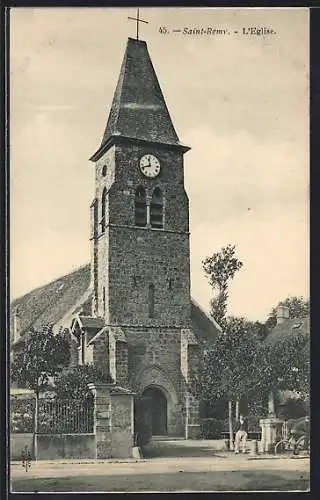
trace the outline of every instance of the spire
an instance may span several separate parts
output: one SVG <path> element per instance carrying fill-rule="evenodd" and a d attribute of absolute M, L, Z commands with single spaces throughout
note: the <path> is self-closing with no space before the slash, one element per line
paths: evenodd
<path fill-rule="evenodd" d="M 173 125 L 148 52 L 146 42 L 129 38 L 126 49 L 107 124 L 99 150 L 90 159 L 95 160 L 99 154 L 115 136 L 180 146 L 179 140 Z"/>

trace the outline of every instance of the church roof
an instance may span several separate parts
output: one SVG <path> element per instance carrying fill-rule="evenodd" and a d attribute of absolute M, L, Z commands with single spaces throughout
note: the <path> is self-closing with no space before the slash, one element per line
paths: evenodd
<path fill-rule="evenodd" d="M 13 301 L 11 305 L 12 310 L 17 308 L 20 319 L 20 333 L 21 335 L 32 326 L 36 328 L 42 325 L 51 323 L 54 324 L 61 319 L 85 292 L 88 288 L 90 283 L 90 266 L 86 265 L 44 286 L 35 289 L 21 297 Z"/>
<path fill-rule="evenodd" d="M 60 321 L 65 314 L 71 309 L 88 289 L 90 284 L 90 264 L 88 264 L 46 285 L 36 289 L 13 301 L 11 305 L 11 310 L 18 308 L 20 319 L 20 335 L 23 335 L 29 328 L 34 327 L 36 328 L 42 325 L 50 323 L 54 324 Z M 220 328 L 214 320 L 208 317 L 196 302 L 192 299 L 191 310 L 191 325 L 196 336 L 200 340 L 214 340 Z M 81 321 L 98 330 L 102 326 L 99 319 L 97 320 L 90 317 L 81 316 Z"/>
<path fill-rule="evenodd" d="M 145 41 L 129 38 L 124 56 L 107 123 L 100 147 L 91 159 L 95 160 L 113 137 L 118 136 L 172 145 L 180 145 L 179 140 L 173 125 L 154 69 L 148 51 Z"/>
<path fill-rule="evenodd" d="M 201 340 L 206 341 L 214 340 L 221 329 L 214 319 L 208 316 L 194 299 L 192 299 L 191 308 L 191 316 L 192 328 L 194 332 L 196 337 Z"/>

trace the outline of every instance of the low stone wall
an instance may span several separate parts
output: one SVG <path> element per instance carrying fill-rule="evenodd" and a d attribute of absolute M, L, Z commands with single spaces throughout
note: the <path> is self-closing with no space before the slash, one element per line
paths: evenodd
<path fill-rule="evenodd" d="M 10 438 L 10 458 L 15 461 L 22 459 L 22 453 L 26 446 L 28 447 L 33 457 L 33 434 L 29 433 L 11 433 Z"/>
<path fill-rule="evenodd" d="M 38 435 L 37 438 L 37 459 L 40 460 L 69 459 L 81 459 L 85 458 L 92 459 L 96 458 L 96 440 L 93 434 L 67 434 L 63 435 Z M 10 448 L 11 460 L 21 460 L 22 452 L 27 445 L 33 455 L 33 434 L 11 434 L 10 439 Z"/>
<path fill-rule="evenodd" d="M 38 442 L 38 459 L 41 460 L 58 459 L 56 458 L 75 459 L 88 458 L 92 459 L 96 458 L 96 440 L 94 434 L 81 434 L 71 435 L 66 434 L 64 435 L 38 435 L 37 444 Z"/>
<path fill-rule="evenodd" d="M 92 433 L 62 434 L 38 434 L 36 438 L 37 460 L 68 459 L 124 458 L 131 458 L 134 444 L 134 414 L 133 399 L 134 395 L 131 391 L 112 384 L 88 384 L 95 397 Z M 26 445 L 34 459 L 34 446 L 32 433 L 25 434 L 16 432 L 11 434 L 10 438 L 11 460 L 21 461 Z M 91 426 L 85 430 L 91 430 Z"/>

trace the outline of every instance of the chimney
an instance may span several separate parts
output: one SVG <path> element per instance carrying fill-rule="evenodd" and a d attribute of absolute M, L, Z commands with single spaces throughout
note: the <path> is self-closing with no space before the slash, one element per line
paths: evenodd
<path fill-rule="evenodd" d="M 281 324 L 282 323 L 287 319 L 289 319 L 289 309 L 288 307 L 283 305 L 279 305 L 277 311 L 277 325 Z"/>
<path fill-rule="evenodd" d="M 19 308 L 17 307 L 15 307 L 12 313 L 12 341 L 15 342 L 20 338 L 20 328 L 21 326 L 20 321 L 20 317 Z"/>

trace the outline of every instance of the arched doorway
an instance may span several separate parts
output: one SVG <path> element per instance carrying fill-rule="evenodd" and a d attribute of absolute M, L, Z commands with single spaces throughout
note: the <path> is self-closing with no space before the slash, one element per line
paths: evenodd
<path fill-rule="evenodd" d="M 155 387 L 150 387 L 144 391 L 142 397 L 149 400 L 149 404 L 151 416 L 151 422 L 152 435 L 154 436 L 167 435 L 167 400 L 163 392 L 159 389 Z"/>
<path fill-rule="evenodd" d="M 143 393 L 139 401 L 140 413 L 140 417 L 142 417 L 146 425 L 149 429 L 151 435 L 156 436 L 167 435 L 167 400 L 165 395 L 163 391 L 156 387 L 151 386 L 147 388 Z"/>

